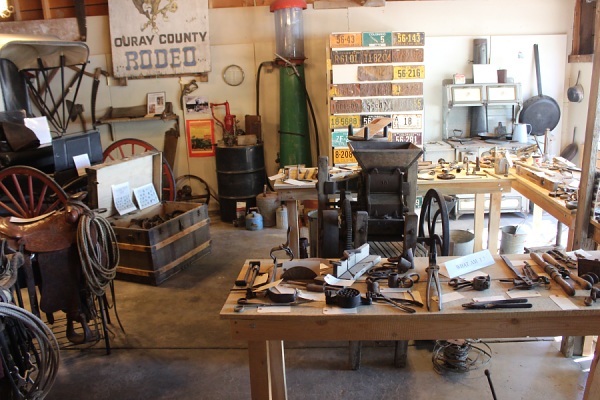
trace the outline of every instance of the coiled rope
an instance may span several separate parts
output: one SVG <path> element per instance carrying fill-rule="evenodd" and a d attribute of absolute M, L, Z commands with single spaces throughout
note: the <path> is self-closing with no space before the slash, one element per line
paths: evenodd
<path fill-rule="evenodd" d="M 9 350 L 4 348 L 5 340 L 3 337 L 2 361 L 4 368 L 4 373 L 11 376 L 11 383 L 15 392 L 19 394 L 19 399 L 35 400 L 45 398 L 51 389 L 55 381 L 60 360 L 59 345 L 52 331 L 35 315 L 24 309 L 9 303 L 0 303 L 0 316 L 7 330 L 10 324 L 14 324 L 16 328 L 26 329 L 30 344 L 28 348 L 30 367 L 29 371 L 20 371 L 6 368 L 8 361 L 5 352 Z M 25 378 L 20 384 L 16 385 L 15 380 L 21 380 Z M 16 342 L 12 343 L 12 347 L 17 346 Z M 22 358 L 25 354 L 19 354 Z"/>
<path fill-rule="evenodd" d="M 491 349 L 486 343 L 479 340 L 473 340 L 468 339 L 464 340 L 437 340 L 432 355 L 433 366 L 435 371 L 440 374 L 448 372 L 464 373 L 488 364 L 491 359 Z M 474 346 L 473 343 L 481 343 L 483 347 Z"/>
<path fill-rule="evenodd" d="M 116 275 L 116 269 L 119 263 L 119 253 L 116 235 L 110 223 L 104 218 L 96 214 L 84 205 L 83 213 L 79 218 L 77 230 L 77 241 L 79 254 L 83 272 L 88 286 L 91 292 L 99 297 L 105 296 L 106 287 L 112 282 Z"/>

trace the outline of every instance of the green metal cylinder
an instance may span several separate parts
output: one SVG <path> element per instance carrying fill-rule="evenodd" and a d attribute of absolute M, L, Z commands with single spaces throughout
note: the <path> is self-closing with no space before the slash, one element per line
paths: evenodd
<path fill-rule="evenodd" d="M 289 67 L 280 67 L 280 166 L 294 165 L 303 164 L 307 166 L 312 166 L 306 95 L 303 85 L 304 79 L 304 69 L 303 65 L 297 65 L 296 69 L 300 75 L 300 79 L 294 72 L 293 68 Z"/>

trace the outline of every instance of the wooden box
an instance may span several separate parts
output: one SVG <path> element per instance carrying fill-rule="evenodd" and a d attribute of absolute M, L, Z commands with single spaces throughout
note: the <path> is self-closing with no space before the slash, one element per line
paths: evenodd
<path fill-rule="evenodd" d="M 159 197 L 162 192 L 161 188 L 162 154 L 158 152 L 148 152 L 121 160 L 112 161 L 88 168 L 88 200 L 91 208 L 106 209 L 101 215 L 107 218 L 113 225 L 117 238 L 120 255 L 120 261 L 117 270 L 117 278 L 147 284 L 158 285 L 202 256 L 209 253 L 211 248 L 209 229 L 208 207 L 204 204 L 181 202 L 163 202 L 150 207 L 120 216 L 113 205 L 111 186 L 128 181 L 131 189 L 150 183 L 154 186 Z M 166 221 L 146 229 L 138 222 L 159 216 Z"/>

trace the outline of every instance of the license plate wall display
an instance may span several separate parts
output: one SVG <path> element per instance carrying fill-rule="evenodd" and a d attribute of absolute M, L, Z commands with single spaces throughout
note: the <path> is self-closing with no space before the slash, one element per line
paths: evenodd
<path fill-rule="evenodd" d="M 376 118 L 391 118 L 392 122 L 388 129 L 388 141 L 409 142 L 420 146 L 423 142 L 424 116 L 423 82 L 426 75 L 424 59 L 425 32 L 352 32 L 348 33 L 332 33 L 329 40 L 328 57 L 328 78 L 329 126 L 331 138 L 333 165 L 357 164 L 347 145 L 348 139 L 348 126 L 352 125 L 355 132 L 372 122 Z"/>

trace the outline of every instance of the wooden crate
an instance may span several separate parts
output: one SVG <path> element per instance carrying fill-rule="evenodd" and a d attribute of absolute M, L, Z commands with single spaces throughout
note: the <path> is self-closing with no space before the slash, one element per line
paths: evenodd
<path fill-rule="evenodd" d="M 162 192 L 160 183 L 162 163 L 161 153 L 150 152 L 124 160 L 117 160 L 88 168 L 88 191 L 90 208 L 107 209 L 101 215 L 106 217 L 114 226 L 120 252 L 120 261 L 117 270 L 117 278 L 146 284 L 159 285 L 167 279 L 204 255 L 210 253 L 211 247 L 209 228 L 208 207 L 204 204 L 181 202 L 163 202 L 142 210 L 120 216 L 113 206 L 111 186 L 126 181 L 130 181 L 130 188 L 138 187 L 153 182 L 158 195 Z M 141 227 L 136 221 L 151 218 L 157 215 L 164 219 L 177 213 L 177 215 L 156 226 L 146 229 Z"/>

